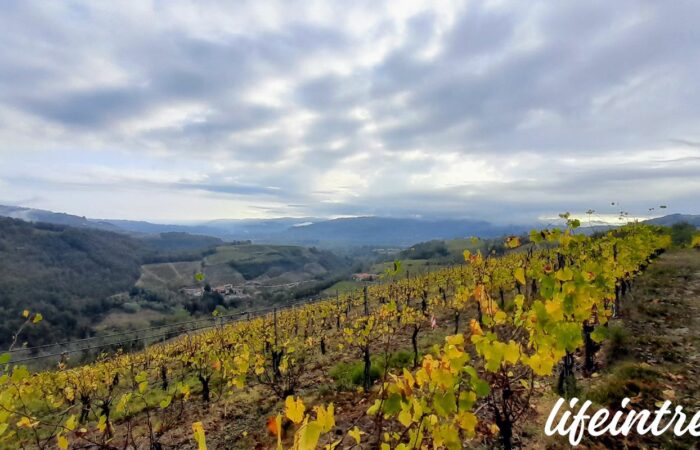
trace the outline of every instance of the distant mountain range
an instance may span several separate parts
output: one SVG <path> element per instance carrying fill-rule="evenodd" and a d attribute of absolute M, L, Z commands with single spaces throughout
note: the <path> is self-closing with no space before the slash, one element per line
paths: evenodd
<path fill-rule="evenodd" d="M 67 214 L 15 206 L 0 206 L 0 215 L 35 222 L 46 222 L 84 228 L 94 228 L 136 235 L 180 232 L 211 236 L 227 240 L 250 240 L 256 242 L 300 244 L 310 246 L 337 246 L 376 245 L 407 246 L 419 242 L 435 239 L 447 239 L 469 236 L 493 237 L 526 231 L 529 227 L 521 226 L 498 226 L 482 220 L 432 220 L 405 218 L 362 217 L 334 219 L 300 218 L 252 219 L 234 220 L 222 219 L 194 225 L 159 224 L 142 221 L 94 219 Z"/>
<path fill-rule="evenodd" d="M 671 226 L 677 223 L 685 222 L 695 226 L 696 227 L 700 227 L 700 215 L 675 214 L 671 214 L 665 216 L 647 220 L 644 222 L 650 224 L 666 226 Z"/>
<path fill-rule="evenodd" d="M 150 235 L 162 233 L 185 233 L 210 236 L 229 241 L 236 240 L 250 240 L 254 242 L 295 244 L 326 247 L 367 245 L 386 246 L 406 246 L 435 239 L 448 239 L 472 236 L 487 238 L 523 233 L 538 226 L 538 224 L 500 226 L 481 220 L 459 219 L 432 220 L 409 218 L 362 217 L 334 219 L 300 218 L 252 219 L 235 220 L 223 219 L 194 225 L 171 224 L 159 224 L 142 221 L 94 219 L 67 214 L 15 206 L 0 206 L 0 215 L 35 222 L 45 222 L 83 228 L 93 228 L 135 235 Z M 646 221 L 653 224 L 669 225 L 684 221 L 700 226 L 700 215 L 688 215 L 674 214 Z"/>

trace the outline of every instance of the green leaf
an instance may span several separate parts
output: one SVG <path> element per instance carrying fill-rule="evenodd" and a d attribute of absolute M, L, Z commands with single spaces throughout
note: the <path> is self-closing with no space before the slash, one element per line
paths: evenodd
<path fill-rule="evenodd" d="M 437 413 L 442 416 L 445 417 L 456 411 L 456 399 L 453 391 L 451 390 L 445 393 L 436 393 L 433 398 L 433 404 Z"/>
<path fill-rule="evenodd" d="M 4 353 L 0 355 L 0 364 L 7 364 L 11 359 L 11 354 L 9 353 Z"/>
<path fill-rule="evenodd" d="M 12 381 L 16 383 L 21 381 L 29 377 L 30 376 L 29 372 L 26 367 L 22 366 L 16 366 L 13 371 L 11 378 Z"/>
<path fill-rule="evenodd" d="M 609 333 L 609 327 L 597 326 L 593 332 L 591 334 L 591 339 L 597 343 L 603 342 L 608 337 Z"/>
<path fill-rule="evenodd" d="M 172 398 L 172 396 L 166 396 L 159 404 L 162 409 L 168 408 L 167 407 L 171 404 Z"/>
<path fill-rule="evenodd" d="M 383 406 L 383 410 L 385 414 L 390 415 L 397 413 L 401 410 L 401 396 L 398 394 L 391 394 L 385 401 Z"/>
<path fill-rule="evenodd" d="M 472 385 L 475 392 L 478 396 L 482 397 L 487 395 L 490 391 L 489 384 L 485 381 L 481 379 L 477 379 L 472 381 Z"/>

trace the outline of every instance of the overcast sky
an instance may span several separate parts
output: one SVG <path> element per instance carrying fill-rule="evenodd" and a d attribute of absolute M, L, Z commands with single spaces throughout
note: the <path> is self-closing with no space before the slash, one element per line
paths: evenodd
<path fill-rule="evenodd" d="M 379 2 L 249 1 L 0 1 L 0 202 L 103 218 L 147 219 L 156 221 L 254 217 L 363 215 L 482 218 L 499 222 L 518 222 L 565 211 L 615 213 L 614 201 L 632 214 L 645 214 L 649 207 L 667 204 L 669 212 L 700 213 L 700 3 L 683 1 L 477 2 Z"/>

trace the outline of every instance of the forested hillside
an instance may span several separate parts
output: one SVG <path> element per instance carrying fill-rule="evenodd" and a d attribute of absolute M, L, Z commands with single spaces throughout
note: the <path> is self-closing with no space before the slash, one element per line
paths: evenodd
<path fill-rule="evenodd" d="M 90 228 L 79 228 L 58 224 L 32 223 L 10 218 L 0 218 L 0 314 L 5 318 L 0 325 L 0 347 L 7 347 L 21 320 L 21 314 L 24 309 L 41 312 L 45 320 L 25 333 L 22 338 L 32 346 L 92 335 L 99 328 L 119 329 L 150 325 L 152 321 L 171 320 L 177 314 L 209 314 L 217 307 L 238 307 L 243 297 L 226 304 L 220 295 L 212 293 L 216 301 L 207 302 L 181 294 L 180 288 L 195 285 L 251 284 L 246 289 L 245 301 L 249 305 L 284 301 L 294 297 L 313 295 L 334 282 L 352 267 L 349 261 L 327 251 L 291 246 L 273 246 L 251 245 L 245 242 L 226 243 L 217 238 L 180 232 L 170 232 L 138 237 Z M 274 294 L 264 288 L 269 285 L 279 285 L 286 295 Z M 201 272 L 205 278 L 198 284 L 193 277 Z M 172 270 L 175 265 L 188 268 L 181 273 Z M 149 308 L 151 314 L 135 314 Z"/>
<path fill-rule="evenodd" d="M 26 337 L 36 344 L 83 335 L 88 332 L 94 319 L 111 307 L 108 297 L 117 292 L 128 290 L 139 277 L 141 260 L 144 254 L 143 246 L 132 238 L 110 232 L 47 224 L 31 224 L 20 220 L 0 218 L 0 314 L 5 318 L 0 325 L 0 345 L 5 346 L 11 338 L 20 320 L 21 311 L 26 308 L 41 311 L 46 319 L 38 326 L 28 330 Z"/>

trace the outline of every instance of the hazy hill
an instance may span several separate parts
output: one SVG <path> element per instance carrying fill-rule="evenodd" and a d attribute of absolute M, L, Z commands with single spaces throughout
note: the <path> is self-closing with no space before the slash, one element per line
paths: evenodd
<path fill-rule="evenodd" d="M 238 220 L 228 219 L 221 219 L 208 222 L 204 225 L 208 227 L 224 231 L 228 234 L 242 238 L 247 236 L 252 237 L 258 237 L 283 233 L 290 229 L 300 225 L 312 222 L 323 221 L 323 219 L 309 218 L 293 218 L 281 217 L 283 218 L 265 219 L 242 219 Z"/>
<path fill-rule="evenodd" d="M 114 227 L 117 231 L 135 234 L 181 233 L 185 233 L 205 235 L 221 238 L 229 237 L 228 233 L 218 228 L 201 225 L 160 224 L 144 221 L 122 220 L 107 219 L 93 220 L 91 218 L 90 222 L 95 224 L 106 223 Z"/>
<path fill-rule="evenodd" d="M 155 235 L 151 235 L 139 239 L 145 242 L 149 248 L 155 251 L 166 252 L 178 252 L 199 251 L 209 249 L 224 244 L 224 241 L 216 237 L 201 235 L 196 235 L 183 232 L 166 232 Z"/>
<path fill-rule="evenodd" d="M 220 228 L 195 225 L 159 224 L 143 221 L 104 219 L 93 219 L 69 214 L 15 206 L 0 205 L 0 216 L 20 219 L 31 222 L 40 222 L 72 226 L 72 227 L 97 229 L 135 235 L 157 234 L 164 233 L 185 233 L 205 235 L 220 237 L 229 237 L 227 233 Z"/>
<path fill-rule="evenodd" d="M 677 223 L 681 223 L 685 222 L 700 228 L 700 215 L 676 214 L 668 215 L 656 218 L 645 221 L 647 223 L 655 225 L 671 226 Z"/>
<path fill-rule="evenodd" d="M 407 246 L 417 242 L 439 239 L 449 239 L 474 235 L 485 238 L 528 231 L 529 226 L 498 226 L 486 221 L 465 219 L 443 220 L 432 220 L 407 218 L 359 217 L 329 220 L 309 218 L 246 219 L 240 220 L 220 219 L 197 225 L 179 225 L 157 224 L 141 221 L 101 219 L 97 220 L 60 213 L 17 207 L 0 207 L 0 214 L 32 221 L 43 221 L 87 228 L 105 229 L 132 234 L 152 234 L 172 232 L 182 232 L 217 237 L 224 240 L 251 240 L 257 243 L 299 244 L 332 247 L 374 245 Z"/>
<path fill-rule="evenodd" d="M 85 228 L 100 229 L 110 231 L 121 231 L 118 227 L 105 221 L 91 220 L 84 217 L 63 213 L 58 213 L 44 210 L 13 206 L 0 205 L 0 216 L 13 218 L 31 222 L 39 222 L 50 223 L 60 225 L 66 225 L 78 228 Z"/>
<path fill-rule="evenodd" d="M 309 245 L 326 244 L 390 245 L 407 246 L 417 242 L 439 239 L 449 239 L 469 236 L 492 237 L 526 230 L 526 227 L 512 226 L 497 226 L 485 221 L 473 220 L 430 220 L 403 218 L 359 217 L 330 220 L 291 228 L 286 230 L 283 235 L 287 239 L 292 242 L 297 242 Z"/>

